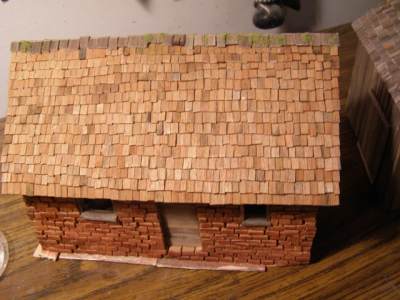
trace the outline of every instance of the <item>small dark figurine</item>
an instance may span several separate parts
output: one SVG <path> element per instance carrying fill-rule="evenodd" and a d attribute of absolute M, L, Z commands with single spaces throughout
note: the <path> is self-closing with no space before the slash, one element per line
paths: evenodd
<path fill-rule="evenodd" d="M 254 5 L 257 10 L 253 18 L 253 22 L 256 27 L 263 29 L 269 29 L 281 26 L 285 20 L 286 12 L 286 7 L 289 7 L 295 10 L 300 10 L 301 6 L 300 4 L 300 0 L 255 0 Z"/>

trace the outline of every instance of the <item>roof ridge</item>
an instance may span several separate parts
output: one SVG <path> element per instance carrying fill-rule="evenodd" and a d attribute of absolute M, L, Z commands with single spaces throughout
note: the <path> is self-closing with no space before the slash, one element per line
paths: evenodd
<path fill-rule="evenodd" d="M 97 48 L 115 50 L 121 48 L 146 48 L 151 44 L 159 44 L 190 47 L 198 46 L 221 47 L 225 47 L 231 45 L 239 45 L 245 47 L 263 47 L 286 46 L 339 46 L 339 35 L 336 33 L 278 33 L 274 34 L 256 33 L 231 33 L 209 34 L 170 34 L 160 33 L 128 36 L 122 37 L 92 37 L 88 36 L 75 39 L 64 39 L 60 40 L 54 39 L 32 41 L 26 40 L 11 42 L 11 52 L 43 53 L 65 49 L 76 50 L 90 48 L 94 49 Z"/>

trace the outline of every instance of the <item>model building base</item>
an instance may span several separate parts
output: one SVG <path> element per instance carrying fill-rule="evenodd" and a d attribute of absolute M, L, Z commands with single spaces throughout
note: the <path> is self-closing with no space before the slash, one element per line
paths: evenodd
<path fill-rule="evenodd" d="M 121 263 L 143 265 L 148 265 L 169 268 L 177 268 L 197 270 L 208 270 L 231 271 L 255 271 L 262 272 L 266 271 L 266 267 L 262 265 L 243 264 L 233 264 L 217 262 L 195 261 L 186 261 L 170 258 L 152 258 L 128 256 L 96 255 L 98 254 L 65 253 L 61 253 L 45 250 L 42 247 L 39 243 L 33 255 L 35 258 L 43 258 L 55 261 L 59 259 L 81 260 L 92 261 L 100 261 L 117 263 Z"/>

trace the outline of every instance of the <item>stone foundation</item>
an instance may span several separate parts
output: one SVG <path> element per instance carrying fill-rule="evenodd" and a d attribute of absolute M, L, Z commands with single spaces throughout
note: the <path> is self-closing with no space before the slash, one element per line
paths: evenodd
<path fill-rule="evenodd" d="M 117 216 L 117 223 L 84 220 L 80 218 L 79 207 L 74 199 L 62 199 L 34 197 L 28 197 L 24 199 L 28 207 L 28 213 L 35 225 L 38 236 L 39 242 L 45 250 L 65 253 L 83 253 L 122 256 L 165 257 L 187 260 L 241 264 L 245 263 L 250 264 L 271 266 L 276 265 L 280 266 L 304 264 L 309 263 L 312 243 L 316 232 L 316 208 L 310 207 L 302 207 L 270 206 L 270 225 L 261 227 L 251 227 L 242 225 L 243 213 L 240 206 L 197 206 L 197 213 L 201 242 L 201 247 L 176 246 L 168 247 L 165 242 L 158 209 L 156 203 L 124 202 L 112 202 Z"/>

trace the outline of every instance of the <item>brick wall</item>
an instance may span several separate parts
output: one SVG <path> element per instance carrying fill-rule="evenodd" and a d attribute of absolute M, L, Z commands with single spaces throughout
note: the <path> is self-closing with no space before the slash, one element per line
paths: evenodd
<path fill-rule="evenodd" d="M 202 247 L 171 247 L 168 256 L 183 259 L 244 263 L 285 266 L 309 263 L 312 243 L 316 232 L 316 209 L 309 207 L 293 207 L 273 206 L 269 207 L 271 224 L 265 227 L 250 227 L 241 225 L 243 217 L 240 206 L 229 206 L 219 207 L 203 206 L 198 208 L 197 212 L 202 243 Z"/>
<path fill-rule="evenodd" d="M 115 223 L 85 220 L 80 219 L 79 207 L 73 199 L 61 199 L 34 197 L 24 198 L 28 208 L 28 215 L 34 222 L 39 242 L 45 250 L 61 252 L 69 252 L 110 255 L 160 257 L 165 254 L 165 244 L 155 203 L 140 203 L 112 202 L 119 221 Z"/>
<path fill-rule="evenodd" d="M 80 219 L 80 211 L 74 199 L 34 198 L 25 198 L 28 208 L 28 213 L 35 225 L 39 240 L 43 248 L 50 251 L 129 256 L 162 257 L 166 256 L 186 260 L 208 261 L 234 263 L 244 263 L 285 266 L 309 263 L 312 243 L 316 232 L 316 209 L 311 207 L 296 207 L 270 206 L 270 225 L 265 227 L 251 227 L 242 225 L 243 215 L 240 206 L 198 206 L 197 214 L 202 245 L 197 247 L 170 247 L 168 251 L 166 249 L 157 206 L 153 203 L 125 202 L 112 202 L 118 217 L 117 223 L 84 220 Z"/>

